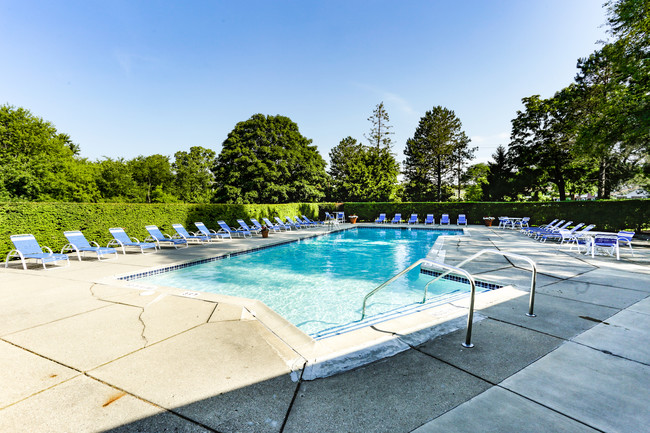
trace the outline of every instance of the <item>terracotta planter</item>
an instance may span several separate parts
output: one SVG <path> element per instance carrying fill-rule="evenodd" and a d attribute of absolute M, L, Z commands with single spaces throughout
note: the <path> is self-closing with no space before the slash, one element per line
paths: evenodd
<path fill-rule="evenodd" d="M 487 227 L 491 227 L 492 226 L 493 220 L 489 219 L 485 219 L 484 222 Z"/>
<path fill-rule="evenodd" d="M 356 224 L 357 220 L 358 217 L 354 216 L 355 217 L 349 217 L 351 224 Z"/>
<path fill-rule="evenodd" d="M 261 233 L 263 238 L 268 238 L 269 234 L 269 230 L 268 229 L 266 230 L 262 230 Z"/>

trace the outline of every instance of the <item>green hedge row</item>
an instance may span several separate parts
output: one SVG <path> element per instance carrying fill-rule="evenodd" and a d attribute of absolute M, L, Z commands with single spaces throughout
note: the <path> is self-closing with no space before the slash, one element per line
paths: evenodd
<path fill-rule="evenodd" d="M 551 202 L 471 202 L 421 203 L 346 203 L 342 206 L 347 215 L 358 215 L 360 221 L 374 221 L 380 213 L 386 213 L 391 220 L 395 213 L 400 213 L 405 221 L 413 212 L 418 214 L 420 221 L 423 221 L 427 214 L 433 213 L 437 224 L 443 213 L 449 214 L 451 222 L 455 223 L 458 214 L 465 214 L 470 224 L 483 224 L 483 217 L 491 216 L 530 217 L 532 225 L 544 224 L 556 218 L 596 225 L 597 230 L 612 231 L 626 229 L 637 231 L 650 227 L 650 199 L 637 200 L 579 201 Z"/>
<path fill-rule="evenodd" d="M 155 224 L 165 232 L 172 233 L 171 223 L 182 223 L 190 232 L 195 230 L 194 221 L 202 221 L 210 228 L 217 228 L 216 220 L 224 220 L 233 227 L 238 217 L 244 219 L 280 216 L 306 215 L 311 218 L 324 219 L 325 211 L 343 210 L 347 216 L 356 214 L 362 222 L 374 221 L 380 213 L 386 213 L 389 218 L 399 212 L 405 220 L 412 213 L 417 213 L 422 221 L 427 213 L 433 213 L 437 223 L 442 213 L 448 213 L 453 223 L 459 214 L 465 214 L 470 224 L 483 224 L 483 216 L 506 216 L 517 217 L 530 216 L 532 225 L 539 225 L 557 218 L 594 224 L 598 230 L 611 230 L 630 229 L 638 232 L 650 226 L 650 199 L 640 200 L 586 201 L 564 202 L 498 202 L 400 203 L 304 203 L 269 205 L 255 204 L 247 205 L 225 204 L 122 204 L 107 203 L 95 204 L 71 203 L 0 203 L 0 257 L 4 258 L 13 247 L 8 236 L 14 234 L 33 233 L 41 245 L 49 246 L 55 251 L 59 250 L 67 243 L 62 232 L 68 230 L 82 230 L 89 240 L 95 240 L 104 246 L 111 238 L 107 228 L 114 227 L 123 227 L 129 235 L 142 239 L 148 236 L 144 225 Z"/>
<path fill-rule="evenodd" d="M 4 259 L 9 251 L 13 248 L 9 236 L 13 234 L 32 233 L 41 245 L 51 247 L 55 252 L 59 251 L 67 242 L 62 232 L 69 230 L 82 230 L 89 241 L 95 241 L 104 246 L 112 238 L 108 231 L 109 227 L 123 227 L 129 235 L 142 240 L 147 237 L 146 225 L 155 224 L 164 232 L 171 234 L 175 233 L 170 224 L 181 223 L 190 231 L 197 231 L 194 222 L 202 220 L 209 228 L 218 229 L 217 220 L 223 220 L 232 226 L 237 226 L 236 219 L 242 218 L 248 222 L 251 217 L 259 219 L 263 217 L 305 215 L 311 218 L 323 218 L 324 212 L 336 209 L 334 204 L 324 203 L 318 204 L 306 203 L 269 205 L 197 204 L 121 204 L 107 203 L 95 204 L 73 203 L 0 203 L 0 258 Z"/>

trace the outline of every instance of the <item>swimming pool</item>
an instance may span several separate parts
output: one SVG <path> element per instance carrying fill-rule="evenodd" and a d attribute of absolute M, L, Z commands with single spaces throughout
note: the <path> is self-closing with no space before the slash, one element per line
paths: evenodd
<path fill-rule="evenodd" d="M 425 257 L 440 235 L 459 234 L 463 231 L 381 227 L 366 227 L 345 230 L 305 239 L 223 259 L 146 277 L 141 280 L 149 283 L 260 300 L 304 332 L 316 338 L 331 334 L 332 330 L 360 321 L 363 298 L 366 294 L 419 259 Z M 416 268 L 371 298 L 367 307 L 367 317 L 372 319 L 421 302 L 424 285 L 433 278 Z M 463 294 L 469 291 L 469 285 L 449 280 L 441 280 L 429 288 L 428 303 L 456 294 Z"/>

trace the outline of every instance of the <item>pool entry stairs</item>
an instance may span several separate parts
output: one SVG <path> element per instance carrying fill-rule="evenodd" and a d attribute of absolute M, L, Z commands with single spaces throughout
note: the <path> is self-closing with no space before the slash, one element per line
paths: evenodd
<path fill-rule="evenodd" d="M 366 308 L 368 299 L 413 269 L 424 264 L 429 267 L 441 269 L 446 269 L 446 271 L 439 274 L 426 284 L 424 288 L 423 298 L 420 304 L 425 304 L 427 300 L 427 295 L 429 286 L 439 280 L 453 274 L 463 276 L 463 280 L 471 286 L 466 336 L 465 341 L 461 344 L 465 347 L 473 347 L 471 340 L 474 307 L 476 290 L 477 283 L 474 277 L 467 271 L 461 267 L 477 258 L 486 254 L 500 255 L 509 258 L 523 260 L 531 265 L 532 273 L 529 303 L 529 309 L 526 315 L 530 317 L 535 317 L 534 311 L 533 313 L 537 270 L 535 263 L 529 258 L 525 256 L 493 249 L 483 249 L 463 261 L 455 266 L 449 265 L 428 259 L 420 259 L 415 262 L 367 294 L 363 300 L 361 321 L 367 326 L 364 321 L 366 318 Z M 375 320 L 388 320 L 383 314 L 381 318 Z M 448 298 L 443 302 L 451 302 Z"/>

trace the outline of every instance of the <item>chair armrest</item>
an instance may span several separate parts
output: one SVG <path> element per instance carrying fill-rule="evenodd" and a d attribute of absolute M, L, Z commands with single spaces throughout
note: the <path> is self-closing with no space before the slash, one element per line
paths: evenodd
<path fill-rule="evenodd" d="M 53 255 L 54 254 L 51 248 L 47 246 L 45 246 L 41 247 L 45 250 L 47 250 L 49 255 Z"/>
<path fill-rule="evenodd" d="M 94 246 L 99 248 L 100 246 L 96 241 L 92 241 L 90 242 L 91 246 L 94 244 Z"/>
<path fill-rule="evenodd" d="M 75 244 L 69 243 L 67 243 L 61 250 L 61 254 L 64 254 L 66 251 L 77 252 L 79 251 Z"/>

